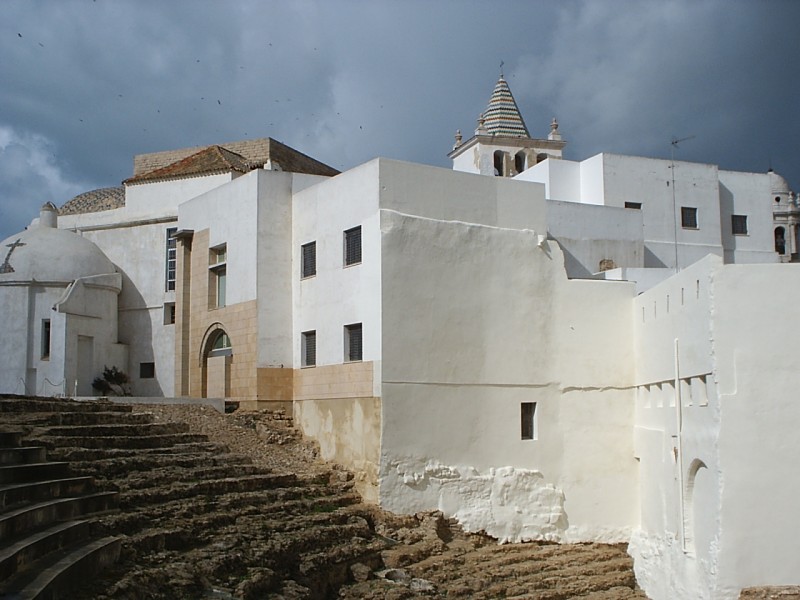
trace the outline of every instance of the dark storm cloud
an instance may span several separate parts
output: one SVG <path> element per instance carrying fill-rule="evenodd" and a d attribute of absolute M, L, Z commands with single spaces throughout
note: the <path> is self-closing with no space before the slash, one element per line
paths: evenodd
<path fill-rule="evenodd" d="M 484 109 L 499 71 L 500 60 L 533 135 L 545 136 L 550 119 L 557 115 L 568 143 L 567 158 L 580 159 L 601 151 L 668 157 L 671 137 L 696 136 L 678 149 L 680 158 L 721 164 L 723 168 L 761 171 L 771 164 L 800 190 L 794 99 L 799 96 L 796 61 L 800 39 L 791 29 L 800 17 L 800 7 L 791 2 L 684 1 L 674 2 L 448 2 L 251 2 L 92 0 L 37 1 L 9 0 L 0 4 L 0 218 L 0 240 L 23 227 L 46 200 L 61 204 L 85 189 L 118 184 L 131 174 L 133 154 L 271 135 L 337 168 L 346 169 L 379 155 L 445 166 L 456 128 L 471 136 L 479 112 Z"/>

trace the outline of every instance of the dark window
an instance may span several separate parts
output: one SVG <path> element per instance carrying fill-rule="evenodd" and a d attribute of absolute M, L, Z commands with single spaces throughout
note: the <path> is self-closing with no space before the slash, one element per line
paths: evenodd
<path fill-rule="evenodd" d="M 536 416 L 536 402 L 523 402 L 521 405 L 521 440 L 536 440 L 536 430 L 535 426 Z"/>
<path fill-rule="evenodd" d="M 633 209 L 640 210 L 642 206 L 642 202 L 624 202 L 624 207 L 628 209 Z"/>
<path fill-rule="evenodd" d="M 302 333 L 301 342 L 301 352 L 302 356 L 301 361 L 301 366 L 306 367 L 316 365 L 316 331 L 308 331 Z"/>
<path fill-rule="evenodd" d="M 42 319 L 41 344 L 41 359 L 49 359 L 50 354 L 51 342 L 51 323 L 50 319 Z"/>
<path fill-rule="evenodd" d="M 155 377 L 155 366 L 154 362 L 140 362 L 140 368 L 139 377 L 142 379 L 150 379 Z"/>
<path fill-rule="evenodd" d="M 783 255 L 786 254 L 785 233 L 785 229 L 782 227 L 777 227 L 774 232 L 775 246 L 775 251 L 779 254 Z"/>
<path fill-rule="evenodd" d="M 171 324 L 175 324 L 176 320 L 176 310 L 175 303 L 164 303 L 164 324 L 167 325 Z"/>
<path fill-rule="evenodd" d="M 345 326 L 345 360 L 350 362 L 355 361 L 361 361 L 363 356 L 362 335 L 362 324 L 360 323 Z"/>
<path fill-rule="evenodd" d="M 176 271 L 176 251 L 177 241 L 174 236 L 178 228 L 167 228 L 166 233 L 166 291 L 175 291 Z"/>
<path fill-rule="evenodd" d="M 361 242 L 361 226 L 344 231 L 344 264 L 347 266 L 360 263 L 362 259 Z"/>
<path fill-rule="evenodd" d="M 301 246 L 301 273 L 302 279 L 316 275 L 316 242 L 311 242 Z"/>
<path fill-rule="evenodd" d="M 747 215 L 732 215 L 732 231 L 734 235 L 745 235 L 748 233 L 747 222 Z"/>
<path fill-rule="evenodd" d="M 683 228 L 698 229 L 697 220 L 697 209 L 693 207 L 681 207 L 681 222 Z"/>

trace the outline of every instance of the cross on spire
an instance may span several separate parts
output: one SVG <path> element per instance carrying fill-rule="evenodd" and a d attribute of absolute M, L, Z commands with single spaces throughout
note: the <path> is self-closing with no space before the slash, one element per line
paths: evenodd
<path fill-rule="evenodd" d="M 9 261 L 12 254 L 15 249 L 22 246 L 27 245 L 19 240 L 22 238 L 18 238 L 16 241 L 11 244 L 5 245 L 10 248 L 5 258 L 4 263 L 0 267 L 0 274 L 11 273 L 15 272 L 14 268 L 10 265 Z"/>

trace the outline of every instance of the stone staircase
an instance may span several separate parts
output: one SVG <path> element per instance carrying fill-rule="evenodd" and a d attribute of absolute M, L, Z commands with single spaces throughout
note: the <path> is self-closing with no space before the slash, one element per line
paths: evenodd
<path fill-rule="evenodd" d="M 32 429 L 30 416 L 25 412 L 31 403 L 22 398 L 0 400 L 0 527 L 0 598 L 62 598 L 76 582 L 117 560 L 120 550 L 120 539 L 112 535 L 98 535 L 92 526 L 94 518 L 117 508 L 117 492 L 98 490 L 92 477 L 74 475 L 67 462 L 48 460 L 47 446 L 26 440 Z"/>
<path fill-rule="evenodd" d="M 350 567 L 356 563 L 378 568 L 386 543 L 375 535 L 370 513 L 353 490 L 351 478 L 341 471 L 330 470 L 307 474 L 271 472 L 201 435 L 190 433 L 183 423 L 155 423 L 151 414 L 131 412 L 128 406 L 102 402 L 0 397 L 0 428 L 12 432 L 2 439 L 0 478 L 0 578 L 8 598 L 260 598 L 273 593 L 294 597 L 321 598 L 333 596 L 350 577 Z M 39 580 L 53 569 L 51 592 L 38 592 L 29 579 Z"/>

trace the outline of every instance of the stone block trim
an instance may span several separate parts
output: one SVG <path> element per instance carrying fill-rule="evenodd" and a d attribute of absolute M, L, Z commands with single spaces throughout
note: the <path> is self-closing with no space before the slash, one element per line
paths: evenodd
<path fill-rule="evenodd" d="M 354 362 L 337 365 L 329 365 L 295 370 L 294 383 L 294 400 L 372 397 L 373 393 L 373 362 Z"/>

